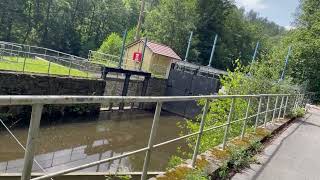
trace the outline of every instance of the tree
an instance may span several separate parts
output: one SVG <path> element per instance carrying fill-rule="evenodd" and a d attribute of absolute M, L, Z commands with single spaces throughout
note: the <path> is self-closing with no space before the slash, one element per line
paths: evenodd
<path fill-rule="evenodd" d="M 190 31 L 195 30 L 195 24 L 197 20 L 196 8 L 196 0 L 161 0 L 158 6 L 149 13 L 146 18 L 144 26 L 146 36 L 152 40 L 165 44 L 173 48 L 180 55 L 184 53 L 187 46 L 187 43 Z"/>
<path fill-rule="evenodd" d="M 288 34 L 282 41 L 280 45 L 274 47 L 274 52 L 272 58 L 276 60 L 281 59 L 280 63 L 284 64 L 283 60 L 287 52 L 287 47 L 291 45 L 293 50 L 290 57 L 289 64 L 289 68 L 286 74 L 294 78 L 295 82 L 301 84 L 307 83 L 307 90 L 313 92 L 320 93 L 320 76 L 316 73 L 320 71 L 320 51 L 319 53 L 320 45 L 320 2 L 317 0 L 303 0 L 301 3 L 299 12 L 301 12 L 297 18 L 297 29 L 291 30 Z M 319 97 L 319 94 L 316 95 Z"/>

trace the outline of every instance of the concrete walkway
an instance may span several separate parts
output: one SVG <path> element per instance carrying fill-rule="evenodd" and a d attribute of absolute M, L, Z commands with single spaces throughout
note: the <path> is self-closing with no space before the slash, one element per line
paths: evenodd
<path fill-rule="evenodd" d="M 297 120 L 291 125 L 280 135 L 273 140 L 264 150 L 261 154 L 257 156 L 258 162 L 262 164 L 253 164 L 242 172 L 235 175 L 232 180 L 320 180 L 320 110 L 318 109 L 312 108 L 303 120 Z"/>

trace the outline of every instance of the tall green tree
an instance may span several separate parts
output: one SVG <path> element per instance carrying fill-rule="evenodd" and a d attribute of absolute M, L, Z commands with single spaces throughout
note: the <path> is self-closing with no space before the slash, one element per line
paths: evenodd
<path fill-rule="evenodd" d="M 172 47 L 180 55 L 184 53 L 187 45 L 187 42 L 190 31 L 195 30 L 195 25 L 198 18 L 196 11 L 196 0 L 161 0 L 156 8 L 150 11 L 147 16 L 145 21 L 144 28 L 146 36 L 155 41 L 162 43 Z"/>

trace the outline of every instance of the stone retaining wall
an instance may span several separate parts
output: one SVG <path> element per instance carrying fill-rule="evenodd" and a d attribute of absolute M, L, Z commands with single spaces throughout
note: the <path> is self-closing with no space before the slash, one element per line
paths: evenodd
<path fill-rule="evenodd" d="M 80 78 L 59 77 L 59 76 L 54 77 L 52 76 L 39 75 L 31 74 L 24 74 L 9 72 L 0 72 L 0 95 L 97 95 L 95 96 L 103 95 L 104 93 L 106 83 L 102 80 L 95 80 Z M 73 115 L 89 113 L 92 114 L 98 114 L 100 108 L 100 104 L 83 104 L 81 105 L 61 105 L 57 106 L 49 105 L 45 105 L 43 112 L 44 116 L 54 117 L 56 120 L 59 116 L 66 115 Z M 30 116 L 31 108 L 30 106 L 2 106 L 0 109 L 0 117 L 10 120 L 15 121 L 22 119 L 27 122 Z"/>

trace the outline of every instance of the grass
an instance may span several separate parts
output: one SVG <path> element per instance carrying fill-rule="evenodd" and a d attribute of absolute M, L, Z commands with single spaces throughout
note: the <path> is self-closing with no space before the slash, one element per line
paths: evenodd
<path fill-rule="evenodd" d="M 24 71 L 27 72 L 37 73 L 44 74 L 48 74 L 49 62 L 49 61 L 42 59 L 36 59 L 20 57 L 12 57 L 4 56 L 2 60 L 0 58 L 0 70 L 21 71 L 23 71 L 24 59 L 25 61 L 25 67 Z M 69 75 L 69 67 L 68 67 L 55 63 L 50 62 L 50 69 L 49 74 L 54 75 Z M 71 76 L 86 77 L 90 76 L 90 74 L 86 74 L 88 73 L 75 69 L 71 68 L 70 73 Z"/>

